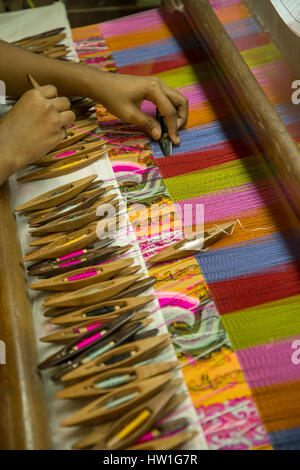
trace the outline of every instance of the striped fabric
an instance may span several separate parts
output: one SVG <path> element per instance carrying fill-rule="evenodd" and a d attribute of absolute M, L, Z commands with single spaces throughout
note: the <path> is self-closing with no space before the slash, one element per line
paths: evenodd
<path fill-rule="evenodd" d="M 205 383 L 204 369 L 210 370 L 215 366 L 212 358 L 202 359 L 186 372 L 185 376 L 210 448 L 269 448 L 262 423 L 254 417 L 256 413 L 255 402 L 274 449 L 300 449 L 300 356 L 297 352 L 300 348 L 300 254 L 299 221 L 288 204 L 271 168 L 255 144 L 251 129 L 241 124 L 225 101 L 216 76 L 200 44 L 193 36 L 188 25 L 180 14 L 171 14 L 161 9 L 102 24 L 100 28 L 119 72 L 143 75 L 155 75 L 178 89 L 190 100 L 190 114 L 187 126 L 181 133 L 181 145 L 174 149 L 173 157 L 164 157 L 158 145 L 153 145 L 154 157 L 171 199 L 181 208 L 186 204 L 204 204 L 206 224 L 210 226 L 231 220 L 237 221 L 233 234 L 217 242 L 212 249 L 196 257 L 218 311 L 235 353 L 229 360 L 235 364 L 236 377 L 230 380 L 224 371 L 216 398 L 209 385 L 203 399 L 196 393 Z M 277 48 L 261 30 L 245 5 L 237 0 L 210 0 L 214 10 L 262 88 L 296 141 L 300 142 L 300 109 L 291 103 L 291 91 L 292 74 Z M 75 39 L 90 34 L 83 29 L 74 32 Z M 212 418 L 219 422 L 218 434 L 214 433 Z M 242 420 L 237 423 L 240 409 L 246 411 Z M 145 111 L 154 112 L 152 104 L 145 104 Z M 230 432 L 232 428 L 236 431 L 236 441 Z M 234 387 L 239 380 L 243 387 Z M 222 423 L 218 421 L 218 416 L 224 416 Z M 194 222 L 192 214 L 188 224 Z"/>

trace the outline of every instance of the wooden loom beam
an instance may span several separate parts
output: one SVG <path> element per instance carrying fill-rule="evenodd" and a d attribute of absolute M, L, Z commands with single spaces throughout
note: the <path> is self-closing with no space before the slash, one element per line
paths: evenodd
<path fill-rule="evenodd" d="M 293 201 L 299 216 L 300 212 L 300 153 L 297 145 L 287 130 L 284 124 L 267 97 L 228 34 L 211 7 L 209 0 L 182 0 L 187 15 L 197 35 L 204 39 L 209 49 L 221 70 L 230 83 L 234 95 L 239 105 L 255 132 L 266 154 L 276 167 L 283 183 Z"/>
<path fill-rule="evenodd" d="M 272 40 L 279 49 L 298 79 L 300 72 L 300 36 L 294 33 L 281 17 L 270 0 L 244 0 L 244 2 L 247 6 L 264 31 L 271 35 Z"/>
<path fill-rule="evenodd" d="M 34 450 L 51 449 L 51 444 L 47 412 L 42 382 L 37 370 L 38 359 L 35 332 L 30 304 L 28 297 L 24 271 L 20 263 L 21 256 L 16 224 L 11 207 L 9 182 L 6 182 L 0 189 L 0 212 L 1 216 L 0 239 L 0 338 L 6 344 L 6 364 L 0 364 L 0 448 L 7 450 Z"/>

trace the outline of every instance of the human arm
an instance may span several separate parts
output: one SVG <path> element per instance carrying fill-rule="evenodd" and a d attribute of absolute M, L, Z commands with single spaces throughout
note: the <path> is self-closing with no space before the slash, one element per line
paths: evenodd
<path fill-rule="evenodd" d="M 153 117 L 149 116 L 141 111 L 141 106 L 144 99 L 154 102 L 161 114 L 165 117 L 171 139 L 175 145 L 179 143 L 178 130 L 186 124 L 188 112 L 188 104 L 186 99 L 177 91 L 155 77 L 134 76 L 104 72 L 92 66 L 84 65 L 66 61 L 52 59 L 32 53 L 0 40 L 0 78 L 5 81 L 8 95 L 19 97 L 30 88 L 25 76 L 30 73 L 41 85 L 52 84 L 58 89 L 59 96 L 87 96 L 103 104 L 110 112 L 126 122 L 137 124 L 155 139 L 159 139 L 161 132 L 160 124 Z"/>

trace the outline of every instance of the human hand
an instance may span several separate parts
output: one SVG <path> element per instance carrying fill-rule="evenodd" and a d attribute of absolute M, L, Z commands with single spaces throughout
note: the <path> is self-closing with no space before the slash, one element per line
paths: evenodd
<path fill-rule="evenodd" d="M 170 138 L 175 145 L 179 145 L 180 141 L 179 139 L 178 130 L 186 124 L 188 116 L 188 103 L 187 99 L 174 89 L 165 84 L 163 81 L 155 77 L 146 77 L 107 73 L 96 71 L 98 74 L 98 80 L 95 74 L 90 83 L 90 95 L 95 99 L 99 101 L 114 115 L 128 123 L 137 124 L 149 134 L 153 139 L 158 140 L 161 135 L 161 127 L 157 120 L 153 117 L 146 114 L 141 111 L 141 107 L 144 100 L 152 101 L 156 105 L 160 112 L 165 118 Z"/>
<path fill-rule="evenodd" d="M 15 105 L 0 121 L 0 135 L 1 163 L 2 173 L 0 177 L 2 182 L 11 174 L 28 164 L 32 163 L 37 159 L 43 156 L 61 142 L 66 135 L 65 126 L 75 121 L 75 114 L 70 109 L 70 103 L 68 99 L 64 97 L 58 97 L 57 91 L 55 87 L 51 85 L 46 85 L 29 91 L 24 94 Z"/>

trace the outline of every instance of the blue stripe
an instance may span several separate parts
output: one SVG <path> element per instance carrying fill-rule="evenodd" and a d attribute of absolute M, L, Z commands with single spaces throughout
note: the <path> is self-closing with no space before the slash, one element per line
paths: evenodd
<path fill-rule="evenodd" d="M 277 112 L 286 126 L 300 121 L 300 108 L 298 105 L 294 105 L 291 103 L 289 104 L 281 104 L 274 106 Z"/>
<path fill-rule="evenodd" d="M 279 235 L 273 235 L 271 241 L 267 241 L 270 237 L 262 237 L 266 242 L 259 244 L 253 244 L 249 246 L 237 246 L 233 248 L 205 252 L 196 256 L 198 262 L 205 279 L 208 283 L 217 282 L 260 271 L 265 269 L 269 270 L 273 267 L 300 259 L 300 242 L 299 237 L 295 237 L 286 239 Z"/>
<path fill-rule="evenodd" d="M 233 39 L 261 32 L 258 23 L 252 18 L 247 18 L 245 19 L 228 23 L 224 25 L 225 28 L 231 38 Z"/>
<path fill-rule="evenodd" d="M 291 428 L 275 432 L 269 433 L 270 442 L 275 450 L 300 450 L 300 427 Z"/>
<path fill-rule="evenodd" d="M 203 147 L 221 143 L 229 140 L 233 140 L 247 135 L 247 130 L 238 127 L 233 120 L 229 119 L 221 122 L 217 121 L 200 126 L 180 131 L 180 137 L 181 143 L 179 147 L 173 146 L 173 155 L 177 155 L 183 153 L 199 149 L 199 142 L 201 142 L 201 147 Z M 153 151 L 156 158 L 160 158 L 164 156 L 158 143 L 152 142 Z"/>
<path fill-rule="evenodd" d="M 182 52 L 182 51 L 194 48 L 198 48 L 202 46 L 195 40 L 193 36 L 180 37 L 180 43 L 173 37 L 162 40 L 154 41 L 142 46 L 138 46 L 118 51 L 113 53 L 113 57 L 118 67 L 119 67 L 150 61 L 156 61 L 158 58 Z"/>

